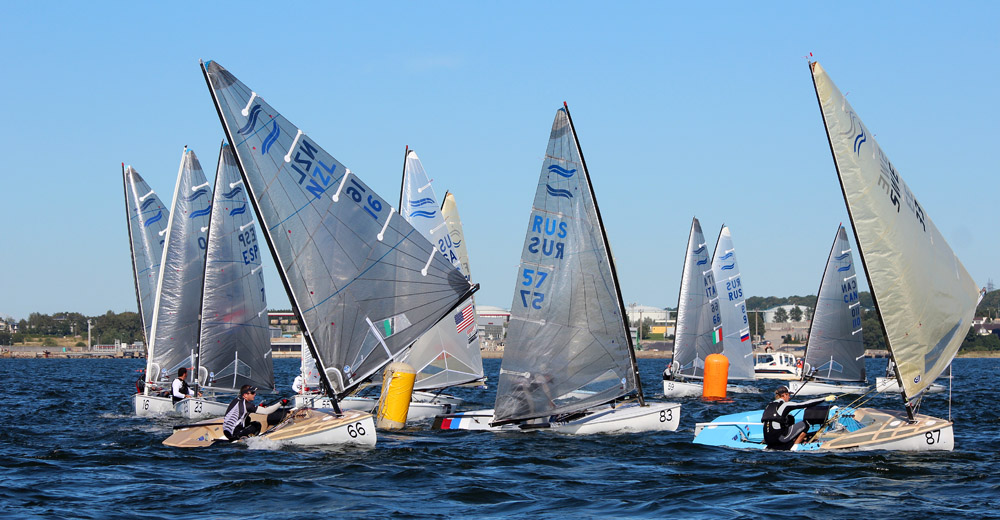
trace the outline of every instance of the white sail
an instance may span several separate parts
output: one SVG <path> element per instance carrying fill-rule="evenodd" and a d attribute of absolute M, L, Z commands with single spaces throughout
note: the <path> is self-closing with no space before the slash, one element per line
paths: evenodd
<path fill-rule="evenodd" d="M 548 145 L 535 192 L 516 280 L 505 352 L 498 380 L 495 413 L 496 422 L 508 422 L 581 411 L 635 391 L 641 391 L 614 266 L 590 181 L 568 112 L 565 107 L 558 110 L 552 125 Z"/>
<path fill-rule="evenodd" d="M 274 391 L 275 387 L 261 254 L 266 248 L 257 238 L 256 224 L 231 147 L 224 142 L 221 147 L 215 182 L 211 221 L 209 228 L 203 291 L 197 381 L 201 385 L 218 389 L 235 391 L 247 384 Z"/>
<path fill-rule="evenodd" d="M 129 165 L 126 169 L 123 164 L 123 177 L 133 271 L 137 297 L 138 309 L 143 325 L 144 343 L 148 347 L 150 343 L 155 301 L 167 225 L 169 218 L 169 211 L 156 194 L 136 171 Z"/>
<path fill-rule="evenodd" d="M 417 371 L 414 389 L 420 390 L 439 389 L 474 381 L 484 377 L 478 334 L 477 317 L 474 298 L 470 297 L 460 305 L 454 314 L 445 317 L 416 341 L 400 360 L 413 366 Z M 446 261 L 459 268 L 460 260 L 456 245 L 440 211 L 432 185 L 415 151 L 407 148 L 405 156 L 400 205 L 400 212 L 409 223 L 434 245 Z"/>
<path fill-rule="evenodd" d="M 812 76 L 836 167 L 862 261 L 884 330 L 905 398 L 913 398 L 929 386 L 949 365 L 969 330 L 978 300 L 977 286 L 918 201 L 851 106 L 818 63 L 811 63 Z"/>
<path fill-rule="evenodd" d="M 729 359 L 729 380 L 755 380 L 752 344 L 745 303 L 745 293 L 730 231 L 727 226 L 722 226 L 713 256 L 712 265 L 717 286 L 722 324 L 723 354 Z"/>
<path fill-rule="evenodd" d="M 193 368 L 193 355 L 198 343 L 199 317 L 207 242 L 206 234 L 210 219 L 212 199 L 212 189 L 194 152 L 185 148 L 178 174 L 165 240 L 147 360 L 147 381 L 166 382 L 173 378 L 180 367 Z"/>
<path fill-rule="evenodd" d="M 305 341 L 315 357 L 327 395 L 343 397 L 386 365 L 443 317 L 450 314 L 476 290 L 458 270 L 437 253 L 431 244 L 363 181 L 263 99 L 215 61 L 201 67 L 239 167 L 266 240 L 305 335 Z"/>
<path fill-rule="evenodd" d="M 816 306 L 812 317 L 804 359 L 807 368 L 815 379 L 835 381 L 866 381 L 861 307 L 858 295 L 858 282 L 854 266 L 854 261 L 844 226 L 839 226 L 828 259 L 818 294 Z"/>
<path fill-rule="evenodd" d="M 674 376 L 701 378 L 704 373 L 704 361 L 707 356 L 714 353 L 722 353 L 722 342 L 715 337 L 715 332 L 721 325 L 721 319 L 718 294 L 713 271 L 703 233 L 699 221 L 693 218 L 686 250 L 680 288 L 672 363 Z"/>
<path fill-rule="evenodd" d="M 466 242 L 457 206 L 457 202 L 453 193 L 447 191 L 441 206 L 441 214 L 446 223 L 451 240 L 452 246 L 458 256 L 459 266 L 466 278 L 471 280 L 471 268 L 468 255 Z"/>

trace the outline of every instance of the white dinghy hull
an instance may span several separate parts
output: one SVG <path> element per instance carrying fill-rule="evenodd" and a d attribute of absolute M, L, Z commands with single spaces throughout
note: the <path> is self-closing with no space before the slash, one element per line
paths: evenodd
<path fill-rule="evenodd" d="M 630 403 L 626 405 L 618 406 L 614 408 L 604 407 L 592 412 L 588 412 L 585 417 L 563 423 L 552 423 L 551 430 L 558 433 L 579 435 L 640 432 L 655 431 L 675 431 L 679 425 L 681 404 L 675 403 L 649 403 L 645 406 Z"/>
<path fill-rule="evenodd" d="M 373 416 L 369 413 L 350 410 L 339 416 L 329 409 L 307 409 L 292 409 L 286 418 L 265 433 L 256 437 L 284 444 L 309 446 L 318 445 L 350 445 L 375 446 L 377 437 Z M 229 443 L 223 432 L 223 420 L 216 419 L 176 428 L 173 435 L 163 441 L 164 445 L 184 448 L 207 447 L 217 443 Z M 268 421 L 266 415 L 250 414 L 253 420 L 263 425 Z"/>
<path fill-rule="evenodd" d="M 407 416 L 407 421 L 420 421 L 430 419 L 443 414 L 448 414 L 452 412 L 452 405 L 446 402 L 420 402 L 413 400 L 410 404 Z M 339 401 L 340 409 L 345 410 L 355 410 L 373 413 L 378 404 L 378 399 L 363 397 L 348 397 Z M 334 408 L 331 401 L 328 397 L 312 394 L 299 394 L 294 397 L 294 406 L 308 408 Z"/>
<path fill-rule="evenodd" d="M 834 394 L 851 394 L 862 395 L 868 392 L 870 388 L 866 385 L 861 383 L 848 383 L 842 384 L 814 381 L 803 382 L 801 381 L 791 381 L 788 386 L 792 394 L 803 396 Z"/>
<path fill-rule="evenodd" d="M 663 393 L 664 397 L 669 397 L 673 398 L 682 397 L 700 397 L 703 393 L 703 386 L 701 382 L 693 382 L 673 380 L 663 380 Z"/>
<path fill-rule="evenodd" d="M 171 397 L 166 397 L 138 394 L 134 394 L 132 397 L 134 411 L 136 415 L 141 417 L 163 415 L 172 415 L 176 413 Z"/>
<path fill-rule="evenodd" d="M 177 402 L 174 406 L 174 411 L 182 417 L 196 420 L 223 416 L 226 412 L 229 404 L 204 398 L 189 397 Z"/>

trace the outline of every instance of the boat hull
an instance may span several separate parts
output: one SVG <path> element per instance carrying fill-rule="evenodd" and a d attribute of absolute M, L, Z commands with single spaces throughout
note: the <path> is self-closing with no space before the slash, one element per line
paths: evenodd
<path fill-rule="evenodd" d="M 452 413 L 452 405 L 447 402 L 423 402 L 411 401 L 407 416 L 407 421 L 421 421 L 431 419 L 439 415 Z M 345 410 L 356 410 L 374 413 L 378 403 L 377 399 L 364 397 L 348 397 L 339 401 L 340 409 Z M 295 407 L 310 408 L 333 408 L 331 400 L 324 396 L 304 394 L 299 394 L 294 397 L 293 403 Z"/>
<path fill-rule="evenodd" d="M 585 412 L 583 416 L 569 421 L 556 421 L 547 423 L 536 421 L 520 424 L 507 424 L 500 426 L 490 426 L 494 419 L 494 410 L 483 410 L 444 415 L 435 418 L 432 429 L 439 430 L 515 431 L 527 431 L 542 430 L 565 434 L 578 435 L 639 432 L 652 431 L 675 431 L 679 425 L 681 404 L 677 403 L 650 403 L 645 406 L 639 406 L 637 402 L 614 407 L 604 406 Z"/>
<path fill-rule="evenodd" d="M 182 417 L 196 420 L 224 416 L 228 407 L 228 402 L 225 403 L 209 399 L 189 397 L 178 402 L 174 406 L 174 411 Z"/>
<path fill-rule="evenodd" d="M 860 408 L 852 409 L 842 409 L 833 426 L 821 432 L 808 442 L 794 447 L 793 451 L 871 451 L 878 450 L 901 451 L 950 451 L 954 449 L 953 424 L 948 421 L 924 415 L 916 415 L 914 422 L 909 422 L 904 412 Z M 694 443 L 744 449 L 766 449 L 763 438 L 762 410 L 721 416 L 709 423 L 696 424 Z M 801 418 L 802 410 L 796 410 L 792 415 Z"/>
<path fill-rule="evenodd" d="M 900 393 L 900 388 L 895 378 L 876 377 L 876 391 L 880 393 Z M 926 389 L 924 393 L 931 394 L 944 393 L 947 389 L 945 386 L 938 383 L 934 383 Z"/>
<path fill-rule="evenodd" d="M 142 417 L 148 416 L 169 415 L 175 415 L 176 411 L 171 397 L 167 397 L 137 394 L 133 394 L 132 399 L 133 409 L 136 415 Z"/>
<path fill-rule="evenodd" d="M 810 381 L 806 382 L 798 381 L 793 381 L 788 384 L 789 389 L 793 395 L 805 396 L 831 394 L 850 394 L 863 395 L 869 391 L 870 387 L 862 383 L 836 383 L 816 381 Z"/>
<path fill-rule="evenodd" d="M 316 445 L 350 445 L 375 446 L 377 437 L 373 416 L 369 413 L 351 410 L 339 416 L 330 409 L 293 409 L 282 422 L 257 437 L 286 444 L 311 446 Z M 176 429 L 172 435 L 163 441 L 164 445 L 184 448 L 207 447 L 219 443 L 232 443 L 223 434 L 223 422 L 217 419 L 197 423 Z M 266 415 L 251 414 L 252 419 L 262 424 L 266 424 Z"/>
<path fill-rule="evenodd" d="M 692 381 L 664 380 L 664 398 L 692 397 L 701 397 L 703 394 L 703 383 L 700 381 Z M 756 394 L 760 392 L 756 387 L 733 384 L 728 384 L 726 388 L 728 393 L 752 393 Z"/>

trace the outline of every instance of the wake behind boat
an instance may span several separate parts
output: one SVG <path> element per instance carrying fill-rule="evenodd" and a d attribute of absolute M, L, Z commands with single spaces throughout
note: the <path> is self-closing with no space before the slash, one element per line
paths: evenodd
<path fill-rule="evenodd" d="M 543 430 L 572 434 L 604 433 L 677 429 L 681 405 L 674 403 L 645 403 L 613 260 L 590 179 L 566 104 L 556 112 L 535 194 L 517 275 L 504 357 L 501 366 L 494 409 L 436 417 L 435 429 Z M 623 404 L 625 397 L 635 398 Z"/>
<path fill-rule="evenodd" d="M 917 451 L 954 449 L 953 425 L 950 421 L 916 413 L 923 395 L 950 364 L 969 329 L 980 297 L 975 283 L 864 124 L 818 63 L 812 62 L 810 67 L 830 146 L 859 251 L 882 327 L 905 407 L 905 413 L 852 407 L 834 408 L 822 412 L 811 440 L 817 450 L 874 449 Z M 722 417 L 697 425 L 695 443 L 750 448 L 763 446 L 763 412 L 750 412 L 742 415 Z"/>

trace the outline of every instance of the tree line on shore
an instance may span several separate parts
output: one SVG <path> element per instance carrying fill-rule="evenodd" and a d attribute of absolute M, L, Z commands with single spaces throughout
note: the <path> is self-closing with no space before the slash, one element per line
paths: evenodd
<path fill-rule="evenodd" d="M 88 317 L 76 312 L 62 312 L 53 314 L 31 313 L 28 318 L 15 321 L 9 318 L 3 320 L 11 325 L 16 324 L 17 332 L 0 331 L 0 345 L 22 344 L 31 339 L 41 339 L 74 336 L 86 337 L 88 324 L 91 319 L 91 334 L 93 344 L 112 344 L 117 340 L 127 344 L 143 340 L 142 324 L 138 313 L 127 311 L 118 314 L 110 310 L 102 315 Z M 795 305 L 807 309 L 815 309 L 816 295 L 798 296 L 784 297 L 770 296 L 766 297 L 752 296 L 746 300 L 752 335 L 763 335 L 764 324 L 762 319 L 754 319 L 754 313 L 782 305 Z M 862 324 L 865 348 L 875 350 L 885 350 L 887 345 L 870 292 L 858 292 L 862 310 Z M 1000 338 L 995 334 L 979 335 L 971 328 L 961 350 L 976 351 L 1000 351 Z M 1000 289 L 986 294 L 976 311 L 976 316 L 989 319 L 1000 318 Z M 641 325 L 644 337 L 648 337 L 652 320 L 646 318 Z M 809 319 L 807 310 L 801 318 Z"/>

